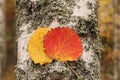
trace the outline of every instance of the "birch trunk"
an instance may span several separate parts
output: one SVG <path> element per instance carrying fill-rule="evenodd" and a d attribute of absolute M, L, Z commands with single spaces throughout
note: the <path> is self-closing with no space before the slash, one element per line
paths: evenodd
<path fill-rule="evenodd" d="M 113 2 L 114 10 L 114 80 L 119 80 L 120 78 L 120 74 L 119 76 L 120 72 L 120 56 L 119 58 L 120 54 L 120 44 L 119 46 L 120 42 L 120 26 L 118 18 L 119 19 L 120 8 L 120 4 L 119 6 L 120 2 L 118 0 L 114 0 Z"/>
<path fill-rule="evenodd" d="M 69 63 L 76 73 L 80 78 L 80 80 L 100 80 L 100 61 L 101 43 L 98 34 L 99 33 L 98 28 L 98 23 L 97 14 L 98 4 L 97 0 L 16 0 L 16 15 L 17 19 L 16 23 L 17 27 L 17 31 L 18 39 L 17 38 L 18 46 L 18 56 L 16 68 L 15 72 L 16 74 L 16 79 L 19 80 L 79 80 L 75 74 L 71 71 L 67 65 L 61 62 L 55 61 L 50 64 L 47 64 L 42 66 L 38 64 L 34 64 L 33 61 L 30 60 L 29 55 L 27 49 L 27 45 L 30 37 L 32 33 L 33 32 L 38 28 L 45 26 L 45 27 L 49 26 L 53 28 L 60 26 L 63 27 L 65 26 L 70 27 L 73 29 L 81 36 L 82 40 L 83 47 L 84 49 L 82 57 L 80 57 L 78 61 Z"/>
<path fill-rule="evenodd" d="M 4 13 L 5 15 L 4 10 L 4 0 L 0 0 L 0 80 L 1 80 L 2 75 L 1 77 L 2 73 L 2 66 L 4 65 L 5 61 L 5 54 L 6 56 L 5 49 L 5 24 Z"/>

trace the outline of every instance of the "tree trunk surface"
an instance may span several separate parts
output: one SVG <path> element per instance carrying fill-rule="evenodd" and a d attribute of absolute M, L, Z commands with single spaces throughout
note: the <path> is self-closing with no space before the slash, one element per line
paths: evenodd
<path fill-rule="evenodd" d="M 2 68 L 5 63 L 5 54 L 6 56 L 5 49 L 5 24 L 4 13 L 5 15 L 4 10 L 4 6 L 5 8 L 4 4 L 4 0 L 0 0 L 0 80 L 1 80 L 2 75 L 1 77 L 2 73 Z"/>
<path fill-rule="evenodd" d="M 17 21 L 16 19 L 17 31 L 18 53 L 18 57 L 17 62 L 15 73 L 16 73 L 16 79 L 19 80 L 101 80 L 100 73 L 100 56 L 102 45 L 101 47 L 101 42 L 98 35 L 99 34 L 98 27 L 98 23 L 97 14 L 98 4 L 97 0 L 16 0 L 16 15 Z M 41 27 L 48 27 L 48 26 L 53 28 L 60 27 L 69 27 L 73 29 L 78 33 L 82 40 L 83 49 L 83 53 L 81 57 L 80 57 L 78 61 L 71 62 L 67 62 L 75 72 L 75 73 L 64 63 L 57 61 L 55 61 L 49 64 L 42 65 L 38 64 L 34 64 L 34 62 L 29 58 L 29 54 L 27 50 L 27 45 L 29 41 L 31 34 L 37 29 Z"/>

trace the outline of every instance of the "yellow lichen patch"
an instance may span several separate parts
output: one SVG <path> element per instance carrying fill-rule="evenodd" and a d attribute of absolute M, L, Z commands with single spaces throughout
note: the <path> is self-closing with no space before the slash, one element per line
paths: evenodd
<path fill-rule="evenodd" d="M 44 37 L 47 33 L 47 32 L 51 30 L 50 28 L 40 28 L 38 29 L 34 32 L 30 38 L 28 45 L 28 50 L 30 57 L 34 62 L 35 64 L 40 63 L 42 65 L 46 63 L 48 63 L 52 62 L 52 59 L 47 56 L 44 51 L 45 50 L 44 47 L 44 42 L 43 44 Z"/>

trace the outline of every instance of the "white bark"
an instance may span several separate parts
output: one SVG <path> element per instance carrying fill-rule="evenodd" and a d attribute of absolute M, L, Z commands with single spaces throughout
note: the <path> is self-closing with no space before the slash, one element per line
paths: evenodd
<path fill-rule="evenodd" d="M 5 15 L 4 10 L 4 0 L 0 0 L 0 80 L 1 80 L 2 70 L 2 68 L 5 56 L 5 29 L 4 31 L 5 27 L 5 24 L 4 13 Z"/>
<path fill-rule="evenodd" d="M 22 80 L 29 79 L 27 80 L 38 79 L 42 80 L 42 78 L 40 77 L 35 77 L 38 76 L 38 72 L 40 75 L 41 70 L 39 69 L 39 71 L 34 70 L 30 59 L 29 56 L 27 49 L 27 45 L 30 37 L 31 35 L 36 29 L 33 28 L 33 24 L 36 23 L 35 27 L 36 25 L 36 28 L 40 28 L 37 26 L 49 26 L 53 28 L 60 27 L 70 27 L 77 31 L 78 32 L 80 32 L 80 36 L 82 37 L 82 42 L 84 50 L 83 53 L 82 57 L 80 59 L 80 63 L 78 60 L 79 66 L 83 61 L 83 65 L 79 67 L 83 67 L 84 71 L 82 69 L 79 69 L 76 67 L 78 70 L 75 71 L 82 76 L 80 77 L 86 80 L 100 80 L 100 64 L 99 60 L 96 49 L 93 48 L 96 47 L 97 47 L 99 51 L 101 47 L 100 42 L 94 42 L 98 37 L 94 38 L 90 32 L 89 34 L 89 25 L 93 24 L 93 28 L 91 25 L 91 28 L 95 29 L 97 23 L 93 23 L 97 20 L 97 13 L 96 15 L 97 7 L 97 0 L 72 0 L 74 1 L 70 4 L 74 3 L 74 4 L 69 6 L 70 2 L 67 3 L 67 0 L 53 0 L 53 2 L 55 2 L 59 4 L 62 4 L 63 7 L 64 5 L 66 10 L 71 10 L 73 13 L 71 14 L 63 13 L 63 15 L 52 16 L 52 14 L 52 12 L 50 12 L 53 19 L 49 22 L 49 25 L 46 21 L 44 24 L 44 22 L 46 19 L 49 12 L 47 12 L 46 16 L 41 18 L 45 20 L 40 22 L 42 23 L 37 23 L 36 22 L 35 17 L 32 18 L 34 20 L 29 19 L 30 20 L 25 20 L 27 16 L 24 15 L 28 14 L 27 11 L 26 11 L 28 7 L 24 8 L 22 2 L 24 3 L 25 1 L 28 2 L 29 5 L 33 5 L 31 11 L 32 10 L 36 10 L 38 8 L 34 9 L 33 7 L 37 5 L 37 0 L 24 0 L 26 1 L 21 0 L 17 0 L 16 5 L 17 3 L 17 23 L 18 30 L 18 34 L 20 31 L 20 35 L 18 37 L 18 56 L 16 73 L 17 75 L 16 74 L 17 79 L 20 79 L 20 76 L 22 76 Z M 44 71 L 41 75 L 43 78 L 47 73 L 51 74 L 55 72 L 55 71 L 61 73 L 59 72 L 68 71 L 69 73 L 67 77 L 69 77 L 64 79 L 70 79 L 71 74 L 72 75 L 73 75 L 71 71 L 63 63 L 59 62 L 55 62 L 51 64 L 47 64 L 47 65 L 43 67 L 47 68 L 48 68 L 49 66 L 50 70 Z M 91 23 L 87 25 L 87 23 L 84 24 L 80 26 L 80 25 L 78 26 L 79 23 L 83 23 L 78 21 L 79 17 L 80 18 Z M 69 19 L 68 22 L 60 22 L 59 20 L 61 19 L 64 21 L 64 16 L 68 15 L 70 16 L 66 18 Z M 32 15 L 42 16 L 42 13 L 41 15 L 37 15 L 37 14 L 40 11 L 31 13 Z M 41 2 L 40 4 L 44 5 L 47 0 L 42 0 L 39 2 Z M 46 77 L 45 80 L 47 80 L 51 79 L 51 77 Z M 21 71 L 27 75 L 23 75 L 19 72 Z M 27 12 L 22 13 L 19 11 L 18 10 L 25 11 Z M 51 4 L 52 6 L 59 7 L 59 6 L 52 5 L 52 2 Z M 95 31 L 95 36 L 97 35 L 97 31 Z M 21 20 L 19 19 L 23 19 L 24 18 L 25 22 Z M 30 68 L 32 68 L 33 70 L 31 73 Z M 23 18 L 19 16 L 21 16 L 21 14 L 24 16 Z M 82 27 L 86 27 L 86 29 L 82 29 Z M 95 21 L 91 22 L 90 21 L 90 20 L 94 20 Z M 40 67 L 38 68 L 42 68 L 42 66 L 38 66 Z M 54 14 L 58 13 L 56 10 L 56 13 L 53 13 Z M 90 14 L 92 17 L 92 19 L 91 19 Z M 63 10 L 65 9 L 61 8 L 59 9 L 63 9 Z M 78 63 L 74 63 L 72 64 L 76 64 Z M 30 30 L 30 31 L 28 30 L 29 28 Z M 93 43 L 92 41 L 90 40 L 93 40 Z M 98 43 L 98 45 L 95 44 Z M 44 7 L 46 6 L 41 6 Z M 41 7 L 41 9 L 40 12 L 42 9 Z M 82 36 L 85 35 L 87 36 Z M 64 11 L 66 12 L 68 11 Z M 50 8 L 51 10 L 51 7 Z"/>

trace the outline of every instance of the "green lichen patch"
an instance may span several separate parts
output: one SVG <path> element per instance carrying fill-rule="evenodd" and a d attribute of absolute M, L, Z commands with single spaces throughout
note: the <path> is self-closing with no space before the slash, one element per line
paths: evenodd
<path fill-rule="evenodd" d="M 69 63 L 74 71 L 76 72 L 76 75 L 77 73 L 80 78 L 80 80 L 84 80 L 88 79 L 93 80 L 93 78 L 91 78 L 91 73 L 89 69 L 87 69 L 85 63 L 86 65 L 86 62 L 80 59 L 76 62 L 69 62 Z M 73 79 L 77 80 L 77 77 L 73 77 L 72 80 L 75 80 Z"/>
<path fill-rule="evenodd" d="M 78 17 L 77 20 L 76 29 L 77 27 L 76 31 L 77 29 L 78 34 L 84 37 L 85 36 L 86 37 L 87 36 L 91 37 L 96 38 L 98 34 L 98 29 L 97 28 L 98 24 L 96 20 L 93 18 L 92 17 L 87 19 L 84 19 L 80 17 Z M 79 31 L 78 32 L 78 30 L 79 30 Z"/>
<path fill-rule="evenodd" d="M 88 1 L 87 4 L 88 9 L 94 9 L 94 7 L 93 3 Z"/>
<path fill-rule="evenodd" d="M 92 62 L 88 64 L 90 68 L 91 72 L 91 76 L 98 80 L 100 79 L 100 74 L 99 76 L 100 72 L 100 69 L 99 71 L 100 65 L 98 62 L 95 61 L 98 61 L 98 55 L 96 53 L 93 57 L 92 55 L 93 59 L 93 61 Z"/>
<path fill-rule="evenodd" d="M 91 14 L 89 14 L 87 19 L 81 17 L 77 17 L 76 20 L 77 23 L 76 26 L 77 29 L 76 29 L 79 35 L 85 37 L 91 37 L 95 39 L 98 35 L 99 32 L 98 27 L 98 21 L 97 12 L 98 4 L 96 0 L 95 3 L 88 1 L 86 5 L 88 9 L 92 10 L 91 11 Z"/>
<path fill-rule="evenodd" d="M 13 72 L 17 75 L 15 76 L 17 80 L 27 80 L 27 78 L 24 71 L 16 67 L 15 71 Z"/>
<path fill-rule="evenodd" d="M 72 8 L 74 4 L 75 6 L 74 0 L 69 0 L 71 1 L 65 0 L 66 1 L 58 0 L 42 0 L 38 1 L 35 3 L 34 3 L 29 0 L 16 0 L 17 9 L 16 10 L 16 16 L 17 20 L 16 22 L 17 28 L 20 28 L 18 27 L 22 26 L 23 23 L 26 24 L 29 22 L 31 22 L 33 28 L 36 29 L 39 27 L 37 26 L 49 26 L 51 22 L 55 19 L 56 19 L 60 22 L 58 23 L 68 23 L 70 21 L 69 18 L 73 12 L 72 13 Z M 16 29 L 18 30 L 20 29 L 18 29 Z"/>
<path fill-rule="evenodd" d="M 101 39 L 98 37 L 96 39 L 92 39 L 92 42 L 91 40 L 90 44 L 92 47 L 95 53 L 98 54 L 99 59 L 101 59 L 101 53 L 103 48 L 102 47 Z"/>
<path fill-rule="evenodd" d="M 99 37 L 98 22 L 97 17 L 96 17 L 94 12 L 90 15 L 89 15 L 88 19 L 83 19 L 85 18 L 78 17 L 76 20 L 77 23 L 75 29 L 76 27 L 76 30 L 80 36 L 80 37 L 84 37 L 84 40 L 85 38 L 89 45 L 86 47 L 86 51 L 87 49 L 88 51 L 91 46 L 92 48 L 97 55 L 98 53 L 98 57 L 100 58 L 100 54 L 102 50 L 102 46 L 101 41 Z"/>
<path fill-rule="evenodd" d="M 25 62 L 27 65 L 26 69 L 25 70 L 19 69 L 21 68 L 16 67 L 15 73 L 16 75 L 16 79 L 19 80 L 19 79 L 22 80 L 28 80 L 28 78 L 31 80 L 37 80 L 35 79 L 40 80 L 57 80 L 55 79 L 60 80 L 69 80 L 72 75 L 69 69 L 64 70 L 60 69 L 62 70 L 60 73 L 58 69 L 57 71 L 58 68 L 52 70 L 52 66 L 56 64 L 56 63 L 60 63 L 55 61 L 54 60 L 53 64 L 46 64 L 42 66 L 38 64 L 33 64 L 35 63 L 30 60 L 26 60 Z M 65 67 L 65 66 L 64 62 L 62 65 L 59 66 L 62 67 L 62 66 Z"/>

